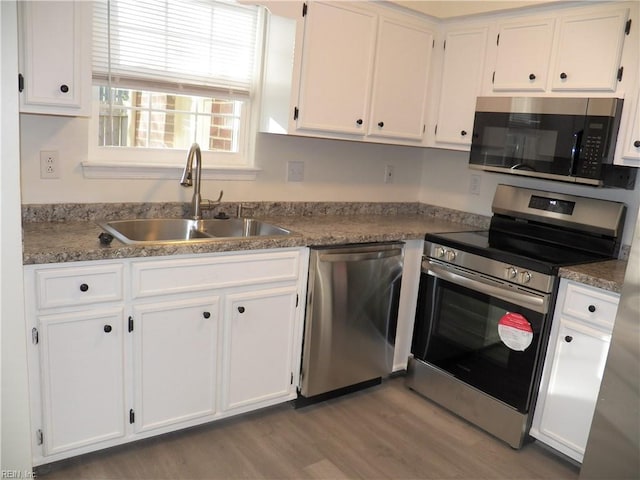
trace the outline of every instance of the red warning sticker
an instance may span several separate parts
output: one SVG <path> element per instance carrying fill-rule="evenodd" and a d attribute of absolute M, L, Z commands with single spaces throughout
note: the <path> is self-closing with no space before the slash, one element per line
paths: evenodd
<path fill-rule="evenodd" d="M 498 333 L 500 338 L 506 346 L 513 350 L 520 351 L 524 351 L 531 343 L 533 339 L 533 331 L 531 325 L 524 316 L 518 313 L 507 312 L 498 322 Z"/>

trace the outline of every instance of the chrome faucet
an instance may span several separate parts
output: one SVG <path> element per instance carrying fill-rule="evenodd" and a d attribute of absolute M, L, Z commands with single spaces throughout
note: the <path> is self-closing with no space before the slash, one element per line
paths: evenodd
<path fill-rule="evenodd" d="M 206 199 L 204 205 L 200 195 L 201 175 L 201 165 L 202 161 L 201 154 L 201 150 L 198 143 L 193 143 L 190 148 L 188 153 L 187 160 L 181 179 L 180 184 L 185 187 L 189 187 L 194 186 L 194 191 L 192 199 L 190 215 L 193 220 L 202 220 L 202 209 L 211 209 L 221 202 L 223 194 L 222 189 L 218 198 L 215 202 Z M 196 163 L 194 176 L 193 166 L 194 156 Z"/>

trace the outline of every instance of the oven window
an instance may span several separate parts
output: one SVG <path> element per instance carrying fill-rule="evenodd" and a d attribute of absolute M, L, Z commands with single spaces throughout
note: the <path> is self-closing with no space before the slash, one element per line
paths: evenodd
<path fill-rule="evenodd" d="M 539 353 L 542 327 L 546 316 L 500 299 L 428 275 L 424 275 L 416 325 L 412 351 L 416 357 L 438 367 L 461 380 L 523 412 L 527 411 L 530 401 L 536 363 Z M 517 341 L 515 349 L 513 342 L 506 338 L 499 327 L 513 313 L 523 317 L 529 330 L 520 335 L 524 342 Z M 525 349 L 517 348 L 518 344 L 526 345 Z"/>

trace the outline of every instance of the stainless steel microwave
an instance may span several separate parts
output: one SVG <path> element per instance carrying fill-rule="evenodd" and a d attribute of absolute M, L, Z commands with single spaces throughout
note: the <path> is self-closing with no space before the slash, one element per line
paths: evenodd
<path fill-rule="evenodd" d="M 481 97 L 477 97 L 476 107 L 469 162 L 469 168 L 590 185 L 634 189 L 636 169 L 631 167 L 612 165 L 623 102 L 620 98 Z"/>

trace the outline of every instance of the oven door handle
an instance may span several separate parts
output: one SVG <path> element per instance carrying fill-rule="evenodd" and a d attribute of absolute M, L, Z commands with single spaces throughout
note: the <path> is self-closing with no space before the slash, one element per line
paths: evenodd
<path fill-rule="evenodd" d="M 434 263 L 428 262 L 428 269 L 427 273 L 439 278 L 503 300 L 518 305 L 525 307 L 540 313 L 546 314 L 548 310 L 548 294 L 539 294 L 510 290 L 486 283 L 485 281 L 468 277 L 459 273 L 455 273 Z"/>

